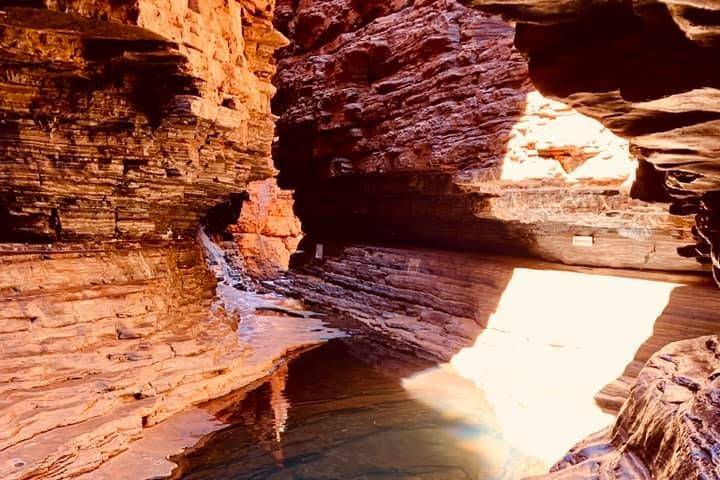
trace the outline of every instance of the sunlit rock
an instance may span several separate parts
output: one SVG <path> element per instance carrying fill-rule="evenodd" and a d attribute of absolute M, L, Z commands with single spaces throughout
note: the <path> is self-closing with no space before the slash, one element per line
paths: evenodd
<path fill-rule="evenodd" d="M 296 251 L 302 235 L 301 225 L 293 210 L 294 205 L 292 192 L 279 189 L 274 178 L 260 182 L 254 182 L 248 185 L 246 196 L 237 223 L 230 226 L 229 229 L 238 245 L 239 251 L 243 258 L 246 274 L 255 279 L 273 279 L 288 270 L 291 255 Z"/>

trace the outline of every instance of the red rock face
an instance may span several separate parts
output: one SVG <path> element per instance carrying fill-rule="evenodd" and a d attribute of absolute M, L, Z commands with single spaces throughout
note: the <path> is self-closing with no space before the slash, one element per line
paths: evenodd
<path fill-rule="evenodd" d="M 5 226 L 1 235 L 7 239 L 34 241 L 115 238 L 175 238 L 192 236 L 204 213 L 250 182 L 273 175 L 269 148 L 274 130 L 268 102 L 274 90 L 268 80 L 274 70 L 270 56 L 285 40 L 271 27 L 272 5 L 252 2 L 205 2 L 192 9 L 183 2 L 78 2 L 48 2 L 49 9 L 7 8 L 0 17 L 3 35 L 0 41 L 2 73 L 0 156 L 11 160 L 3 162 L 0 178 L 0 217 Z"/>
<path fill-rule="evenodd" d="M 606 431 L 593 435 L 576 446 L 554 467 L 549 475 L 536 478 L 541 479 L 571 480 L 588 478 L 609 479 L 623 478 L 663 480 L 693 478 L 712 478 L 717 476 L 719 471 L 716 459 L 718 412 L 718 339 L 715 335 L 670 344 L 651 358 L 641 372 L 614 426 Z"/>
<path fill-rule="evenodd" d="M 246 272 L 252 279 L 269 280 L 277 277 L 288 269 L 291 256 L 297 249 L 302 233 L 300 222 L 294 214 L 292 192 L 280 189 L 274 179 L 250 183 L 247 190 L 248 198 L 244 201 L 238 222 L 229 227 L 242 255 Z"/>
<path fill-rule="evenodd" d="M 670 218 L 666 205 L 652 205 L 630 198 L 630 178 L 635 167 L 626 143 L 600 125 L 559 103 L 543 98 L 530 85 L 526 61 L 513 46 L 514 29 L 498 18 L 480 14 L 451 0 L 383 3 L 339 1 L 279 2 L 278 25 L 294 43 L 280 53 L 275 110 L 280 115 L 275 153 L 281 185 L 296 190 L 296 210 L 311 238 L 425 245 L 446 248 L 499 251 L 585 265 L 671 269 L 698 269 L 692 262 L 677 256 L 676 249 L 691 240 L 690 221 Z M 577 235 L 596 238 L 592 249 L 575 247 L 572 238 Z"/>
<path fill-rule="evenodd" d="M 711 265 L 718 281 L 718 179 L 715 153 L 718 143 L 717 85 L 720 72 L 717 53 L 718 16 L 715 2 L 677 2 L 672 0 L 651 2 L 562 2 L 526 1 L 508 3 L 491 0 L 471 0 L 464 3 L 506 15 L 518 22 L 516 43 L 529 57 L 533 82 L 543 91 L 598 119 L 620 135 L 629 137 L 646 171 L 638 186 L 648 199 L 668 195 L 673 201 L 671 211 L 680 214 L 695 214 L 694 245 L 681 249 L 680 253 Z M 614 426 L 579 443 L 545 478 L 559 479 L 612 478 L 652 479 L 717 478 L 720 474 L 720 463 L 717 459 L 717 339 L 712 336 L 671 344 L 652 357 L 641 371 Z M 713 315 L 710 325 L 717 325 Z"/>
<path fill-rule="evenodd" d="M 267 357 L 248 366 L 249 351 L 236 338 L 237 318 L 210 307 L 216 283 L 194 238 L 201 223 L 224 229 L 233 219 L 242 193 L 250 182 L 268 178 L 275 173 L 270 157 L 274 127 L 269 102 L 272 95 L 273 51 L 286 41 L 272 26 L 273 2 L 256 0 L 204 1 L 134 1 L 52 0 L 28 3 L 38 8 L 0 7 L 0 243 L 0 300 L 0 477 L 9 479 L 74 477 L 93 470 L 122 451 L 147 428 L 188 407 L 232 391 L 265 374 L 272 364 Z"/>
<path fill-rule="evenodd" d="M 599 119 L 619 135 L 631 138 L 635 154 L 645 164 L 647 172 L 639 189 L 648 198 L 656 199 L 669 196 L 673 201 L 672 211 L 677 214 L 696 215 L 695 245 L 682 249 L 682 254 L 713 265 L 718 278 L 720 242 L 717 192 L 720 178 L 715 167 L 718 139 L 718 80 L 720 73 L 717 51 L 718 20 L 716 3 L 707 1 L 595 2 L 591 5 L 580 1 L 547 2 L 530 0 L 509 3 L 490 0 L 469 0 L 464 3 L 504 14 L 518 22 L 516 44 L 530 57 L 532 82 L 544 93 L 561 99 L 586 114 Z"/>

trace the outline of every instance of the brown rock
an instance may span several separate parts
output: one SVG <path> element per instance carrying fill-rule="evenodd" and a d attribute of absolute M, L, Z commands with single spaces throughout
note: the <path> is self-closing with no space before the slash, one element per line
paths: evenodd
<path fill-rule="evenodd" d="M 530 85 L 526 61 L 513 46 L 514 29 L 496 17 L 477 13 L 452 0 L 387 3 L 338 1 L 278 2 L 278 25 L 294 43 L 281 51 L 274 108 L 280 116 L 275 150 L 281 185 L 295 189 L 297 212 L 308 235 L 317 240 L 367 241 L 531 255 L 571 264 L 658 269 L 700 269 L 693 261 L 677 256 L 676 249 L 692 241 L 691 219 L 676 219 L 667 214 L 667 205 L 654 205 L 629 197 L 635 163 L 626 143 L 604 127 L 563 104 L 543 97 Z M 593 249 L 573 246 L 573 236 L 595 237 Z"/>
<path fill-rule="evenodd" d="M 92 471 L 142 436 L 143 430 L 188 407 L 228 393 L 265 374 L 296 339 L 285 325 L 281 338 L 290 345 L 266 343 L 253 351 L 237 338 L 237 315 L 213 304 L 216 285 L 194 236 L 205 216 L 225 218 L 248 183 L 275 174 L 270 157 L 274 127 L 269 102 L 273 92 L 274 50 L 286 41 L 272 26 L 273 1 L 239 0 L 203 2 L 134 0 L 118 2 L 88 0 L 50 1 L 26 3 L 38 8 L 0 7 L 0 242 L 0 260 L 0 477 L 10 479 L 74 477 Z"/>
<path fill-rule="evenodd" d="M 642 370 L 614 426 L 587 439 L 576 446 L 554 467 L 549 475 L 536 478 L 551 479 L 573 479 L 596 478 L 601 480 L 618 478 L 663 480 L 693 478 L 713 478 L 720 475 L 720 466 L 716 458 L 718 414 L 718 339 L 715 335 L 670 344 L 652 357 Z"/>
<path fill-rule="evenodd" d="M 200 2 L 193 9 L 184 2 L 100 2 L 81 0 L 58 2 L 48 0 L 48 9 L 6 8 L 0 18 L 3 33 L 0 43 L 1 82 L 0 121 L 0 154 L 4 159 L 0 177 L 0 218 L 5 227 L 0 235 L 7 240 L 48 240 L 192 237 L 200 219 L 211 208 L 253 180 L 264 179 L 274 173 L 270 158 L 273 122 L 268 103 L 274 91 L 269 79 L 274 71 L 272 55 L 275 48 L 284 44 L 284 38 L 272 28 L 272 4 L 252 1 Z"/>
<path fill-rule="evenodd" d="M 637 194 L 647 199 L 673 199 L 672 213 L 695 216 L 694 245 L 682 249 L 681 254 L 713 265 L 717 279 L 720 268 L 718 257 L 720 244 L 717 191 L 720 187 L 720 176 L 715 165 L 718 150 L 720 103 L 717 87 L 720 72 L 718 52 L 718 6 L 716 2 L 663 0 L 618 2 L 606 1 L 601 2 L 525 0 L 510 2 L 491 0 L 467 0 L 463 3 L 503 14 L 518 22 L 516 44 L 530 59 L 532 81 L 543 93 L 562 100 L 585 114 L 599 119 L 617 134 L 631 139 L 633 151 L 647 170 L 636 186 Z"/>

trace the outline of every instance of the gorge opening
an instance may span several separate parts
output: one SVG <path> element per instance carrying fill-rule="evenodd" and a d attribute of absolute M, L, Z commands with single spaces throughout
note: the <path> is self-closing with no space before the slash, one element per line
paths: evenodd
<path fill-rule="evenodd" d="M 718 319 L 715 162 L 717 113 L 716 6 L 710 1 L 563 2 L 472 0 L 124 0 L 0 1 L 0 420 L 0 478 L 14 479 L 286 478 L 675 479 L 720 477 L 717 437 Z"/>

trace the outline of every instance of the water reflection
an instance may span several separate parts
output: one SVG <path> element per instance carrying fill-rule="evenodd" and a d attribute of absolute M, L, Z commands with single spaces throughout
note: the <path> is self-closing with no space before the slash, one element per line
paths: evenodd
<path fill-rule="evenodd" d="M 267 383 L 255 390 L 248 393 L 230 414 L 225 416 L 225 420 L 245 428 L 253 442 L 273 458 L 278 468 L 283 468 L 284 458 L 282 443 L 282 435 L 285 431 L 289 414 L 290 402 L 285 394 L 288 372 L 288 366 L 285 362 L 273 373 Z"/>
<path fill-rule="evenodd" d="M 457 418 L 449 418 L 410 396 L 400 385 L 401 377 L 428 365 L 415 359 L 407 362 L 396 352 L 379 352 L 358 339 L 336 340 L 302 355 L 275 373 L 271 380 L 247 395 L 222 416 L 234 425 L 212 435 L 192 451 L 175 460 L 180 466 L 173 478 L 210 480 L 245 479 L 480 479 L 506 479 L 517 478 L 511 465 L 528 461 L 500 444 L 483 446 L 494 449 L 490 455 L 503 454 L 504 469 L 498 469 L 477 453 L 477 445 L 470 445 L 487 428 L 484 424 L 464 422 Z M 391 359 L 386 364 L 380 358 Z"/>
<path fill-rule="evenodd" d="M 283 363 L 270 378 L 271 394 L 271 404 L 273 412 L 273 427 L 275 435 L 275 439 L 277 443 L 281 443 L 281 437 L 286 428 L 290 406 L 290 402 L 285 395 L 285 389 L 287 381 L 288 371 L 287 363 Z"/>

